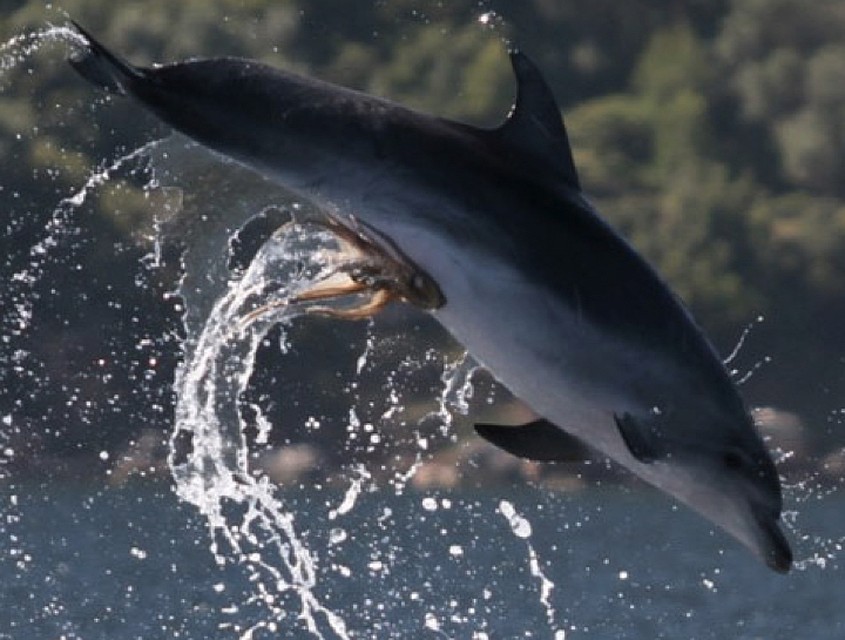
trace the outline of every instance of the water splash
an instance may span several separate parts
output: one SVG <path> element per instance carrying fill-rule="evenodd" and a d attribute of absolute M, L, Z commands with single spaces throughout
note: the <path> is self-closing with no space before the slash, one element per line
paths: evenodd
<path fill-rule="evenodd" d="M 176 411 L 170 462 L 178 496 L 196 506 L 208 521 L 214 556 L 220 564 L 235 562 L 247 568 L 257 591 L 245 604 L 263 606 L 267 617 L 247 629 L 240 629 L 243 638 L 288 619 L 292 598 L 298 602 L 299 620 L 305 630 L 320 638 L 349 638 L 346 622 L 318 598 L 317 560 L 296 531 L 293 510 L 286 506 L 266 477 L 250 466 L 246 432 L 249 426 L 239 407 L 254 372 L 257 351 L 272 327 L 282 326 L 281 344 L 286 344 L 286 331 L 307 309 L 293 301 L 302 292 L 333 275 L 349 259 L 335 236 L 316 223 L 291 221 L 271 236 L 260 248 L 246 270 L 234 274 L 212 305 L 207 302 L 208 294 L 195 288 L 192 280 L 183 280 L 179 292 L 186 305 L 186 314 L 197 305 L 207 309 L 207 318 L 193 313 L 183 345 L 184 359 L 175 379 Z M 463 355 L 454 360 L 445 359 L 441 376 L 443 388 L 437 411 L 425 415 L 421 421 L 443 421 L 437 433 L 448 438 L 453 409 L 465 413 L 471 396 L 471 377 L 477 367 Z M 400 377 L 414 374 L 422 365 L 412 356 L 407 356 L 386 376 L 387 408 L 381 415 L 381 423 L 391 422 L 406 411 Z M 373 478 L 365 465 L 353 466 L 349 485 L 340 503 L 327 512 L 331 522 L 351 512 L 365 486 Z M 362 423 L 355 408 L 360 400 L 352 383 L 349 416 L 349 438 L 366 434 L 379 441 L 370 423 Z M 428 437 L 418 434 L 417 462 L 393 479 L 394 490 L 399 494 L 428 450 Z M 380 347 L 370 326 L 364 350 L 356 362 L 356 377 L 364 374 Z M 257 405 L 251 406 L 261 439 L 271 428 Z M 193 271 L 206 252 L 189 252 L 186 274 Z M 339 544 L 345 537 L 337 526 L 331 531 L 329 544 Z M 437 356 L 431 351 L 425 359 L 430 362 Z M 258 306 L 265 312 L 252 314 Z"/>
<path fill-rule="evenodd" d="M 838 482 L 831 483 L 823 478 L 816 472 L 784 483 L 785 502 L 792 506 L 784 511 L 782 516 L 784 524 L 796 544 L 796 558 L 793 564 L 794 570 L 805 571 L 813 569 L 824 570 L 830 565 L 837 562 L 845 549 L 845 535 L 839 532 L 807 530 L 806 525 L 801 523 L 801 515 L 807 508 L 826 500 L 830 500 L 841 493 L 845 482 L 841 477 Z"/>
<path fill-rule="evenodd" d="M 495 33 L 508 50 L 513 49 L 513 43 L 508 35 L 509 25 L 507 21 L 501 14 L 494 10 L 488 9 L 477 16 L 476 21 L 479 26 L 484 29 Z M 479 3 L 481 5 L 487 3 Z"/>
<path fill-rule="evenodd" d="M 545 612 L 549 628 L 553 633 L 554 640 L 565 640 L 567 634 L 556 621 L 556 611 L 550 600 L 555 584 L 545 574 L 541 566 L 539 557 L 530 541 L 532 534 L 532 527 L 528 519 L 518 512 L 512 503 L 507 500 L 500 500 L 497 511 L 508 523 L 514 536 L 521 539 L 525 540 L 530 573 L 539 583 L 539 601 Z"/>
<path fill-rule="evenodd" d="M 161 139 L 151 141 L 108 162 L 102 164 L 89 175 L 83 186 L 70 196 L 62 199 L 58 204 L 44 227 L 44 237 L 30 248 L 30 265 L 25 269 L 12 275 L 12 281 L 26 284 L 31 286 L 38 282 L 43 275 L 43 270 L 52 250 L 77 233 L 77 228 L 74 218 L 75 214 L 91 194 L 108 182 L 116 172 L 130 166 L 130 175 L 144 174 L 148 169 L 147 163 L 151 152 L 165 140 Z M 24 303 L 17 308 L 21 329 L 25 329 L 31 319 L 31 306 Z M 134 168 L 131 163 L 139 163 Z"/>
<path fill-rule="evenodd" d="M 2 73 L 10 70 L 26 60 L 46 45 L 57 43 L 63 43 L 81 46 L 85 46 L 86 42 L 76 30 L 65 26 L 50 25 L 45 29 L 23 33 L 11 38 L 0 46 L 0 80 L 2 80 Z"/>
<path fill-rule="evenodd" d="M 248 571 L 256 589 L 247 601 L 232 605 L 231 615 L 240 619 L 262 618 L 247 629 L 233 621 L 228 627 L 246 636 L 277 627 L 298 610 L 297 625 L 317 637 L 344 638 L 352 634 L 341 614 L 326 606 L 319 593 L 333 585 L 317 583 L 322 574 L 348 580 L 355 571 L 342 553 L 350 537 L 340 522 L 357 508 L 361 494 L 377 487 L 376 470 L 387 471 L 384 461 L 375 468 L 354 462 L 339 481 L 347 486 L 340 500 L 325 500 L 326 535 L 325 564 L 304 542 L 295 525 L 295 510 L 258 469 L 251 468 L 244 405 L 256 427 L 251 443 L 267 442 L 274 426 L 257 403 L 242 403 L 256 364 L 256 354 L 272 327 L 281 326 L 278 355 L 283 359 L 292 353 L 288 335 L 296 323 L 306 322 L 303 306 L 289 303 L 300 292 L 327 277 L 346 260 L 335 237 L 310 219 L 310 212 L 265 183 L 248 177 L 234 164 L 220 164 L 219 159 L 176 137 L 153 149 L 151 190 L 190 188 L 191 183 L 214 184 L 201 201 L 215 204 L 226 198 L 213 190 L 237 182 L 240 198 L 227 209 L 216 206 L 206 209 L 186 198 L 196 210 L 182 212 L 162 224 L 163 233 L 188 243 L 183 256 L 184 277 L 177 292 L 184 301 L 183 364 L 176 377 L 177 408 L 170 459 L 179 497 L 197 506 L 208 522 L 214 556 L 220 564 L 239 564 Z M 454 443 L 454 413 L 467 413 L 472 395 L 472 375 L 478 367 L 462 353 L 446 356 L 432 348 L 420 357 L 409 352 L 402 335 L 381 331 L 370 321 L 351 378 L 340 391 L 349 403 L 346 449 L 371 453 L 390 446 L 389 437 L 412 438 L 417 452 L 410 463 L 395 462 L 386 483 L 398 496 L 439 443 Z M 247 266 L 233 271 L 225 266 L 235 238 L 251 220 L 273 206 L 302 221 L 288 223 L 263 244 Z M 375 521 L 382 532 L 365 571 L 386 576 L 395 552 L 387 541 L 393 516 L 389 509 Z M 437 409 L 418 413 L 417 400 L 406 397 L 408 390 L 419 395 L 419 377 L 428 378 L 438 368 L 429 402 Z M 377 403 L 360 397 L 365 378 L 382 377 L 383 398 Z M 409 429 L 391 436 L 380 431 L 393 423 Z M 249 321 L 245 320 L 257 306 L 268 310 Z M 264 615 L 247 614 L 243 606 L 262 608 Z"/>
<path fill-rule="evenodd" d="M 6 294 L 10 303 L 2 321 L 12 336 L 19 336 L 31 326 L 33 312 L 34 286 L 44 277 L 45 269 L 55 249 L 79 233 L 79 224 L 76 219 L 77 213 L 91 193 L 104 185 L 118 172 L 128 168 L 130 176 L 142 174 L 149 168 L 144 164 L 150 153 L 161 141 L 156 140 L 103 163 L 90 173 L 84 184 L 71 195 L 61 199 L 50 215 L 41 232 L 41 238 L 29 248 L 29 265 L 11 275 Z M 76 30 L 63 26 L 51 26 L 47 29 L 21 34 L 12 38 L 0 47 L 0 82 L 4 80 L 5 74 L 24 62 L 46 45 L 59 44 L 65 47 L 83 46 L 87 43 Z"/>
<path fill-rule="evenodd" d="M 747 324 L 743 329 L 739 337 L 735 346 L 729 355 L 723 360 L 723 364 L 726 366 L 730 365 L 736 358 L 745 345 L 745 342 L 752 330 L 764 322 L 764 316 L 760 315 L 754 321 Z M 731 375 L 736 375 L 737 371 L 731 371 Z"/>
<path fill-rule="evenodd" d="M 482 369 L 468 353 L 462 352 L 453 360 L 445 359 L 444 368 L 441 380 L 443 387 L 443 391 L 439 399 L 439 410 L 436 415 L 446 429 L 453 424 L 455 414 L 468 415 L 470 408 L 470 402 L 474 394 L 473 377 Z"/>
<path fill-rule="evenodd" d="M 723 364 L 727 367 L 731 365 L 740 353 L 744 347 L 747 339 L 753 330 L 764 322 L 764 316 L 760 315 L 754 321 L 749 323 L 744 327 L 734 348 L 728 356 L 723 360 Z M 772 357 L 767 355 L 759 359 L 749 368 L 743 374 L 738 368 L 729 368 L 729 375 L 734 379 L 737 386 L 741 386 L 748 382 L 762 367 L 772 363 Z"/>
<path fill-rule="evenodd" d="M 364 488 L 365 482 L 373 478 L 364 465 L 357 465 L 354 470 L 354 474 L 350 481 L 350 486 L 346 491 L 340 505 L 336 508 L 330 511 L 328 516 L 329 520 L 334 520 L 339 516 L 348 514 L 354 507 L 359 496 Z"/>
<path fill-rule="evenodd" d="M 32 555 L 19 532 L 22 516 L 19 506 L 19 496 L 13 492 L 3 496 L 3 500 L 0 504 L 0 536 L 9 543 L 2 546 L 2 553 L 11 561 L 9 565 L 14 567 L 16 571 L 23 572 L 27 571 L 32 561 Z M 0 417 L 0 483 L 8 482 L 9 476 L 7 466 L 14 458 L 15 452 L 10 443 L 10 433 L 14 427 L 12 414 L 8 414 Z"/>
<path fill-rule="evenodd" d="M 270 617 L 242 632 L 243 639 L 288 617 L 289 595 L 299 600 L 299 618 L 309 633 L 319 638 L 349 638 L 344 619 L 323 604 L 315 593 L 317 568 L 315 558 L 299 538 L 290 509 L 286 508 L 267 478 L 249 468 L 245 431 L 248 426 L 239 409 L 239 397 L 245 392 L 253 372 L 256 351 L 269 330 L 276 324 L 286 325 L 303 312 L 302 308 L 287 301 L 330 275 L 344 255 L 335 237 L 313 226 L 291 222 L 269 239 L 260 249 L 243 276 L 230 281 L 226 293 L 213 305 L 199 335 L 188 335 L 184 347 L 184 362 L 177 373 L 175 384 L 177 403 L 170 461 L 178 496 L 196 506 L 207 520 L 213 541 L 211 549 L 220 565 L 233 560 L 249 569 L 257 592 L 248 602 L 264 605 Z M 351 510 L 356 493 L 351 491 L 336 513 Z M 267 311 L 248 321 L 244 319 L 260 304 L 268 304 Z M 182 295 L 189 301 L 193 293 L 183 290 Z"/>

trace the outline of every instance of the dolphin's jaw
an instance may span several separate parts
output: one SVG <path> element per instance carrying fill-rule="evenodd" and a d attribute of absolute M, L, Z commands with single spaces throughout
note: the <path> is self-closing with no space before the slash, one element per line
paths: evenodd
<path fill-rule="evenodd" d="M 651 484 L 674 496 L 680 501 L 731 535 L 769 567 L 779 572 L 787 572 L 791 565 L 792 555 L 788 543 L 779 526 L 779 512 L 770 501 L 762 500 L 757 489 L 744 479 L 733 476 L 729 471 L 716 469 L 707 461 L 660 461 L 651 465 L 642 465 L 637 474 Z"/>

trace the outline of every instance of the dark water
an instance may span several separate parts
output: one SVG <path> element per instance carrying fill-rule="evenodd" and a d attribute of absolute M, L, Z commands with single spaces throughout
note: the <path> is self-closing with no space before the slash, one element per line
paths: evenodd
<path fill-rule="evenodd" d="M 685 510 L 674 510 L 666 500 L 652 492 L 608 489 L 559 496 L 537 488 L 506 492 L 394 493 L 380 490 L 362 494 L 352 510 L 329 521 L 327 505 L 340 505 L 341 492 L 283 493 L 303 540 L 314 553 L 320 571 L 316 595 L 345 619 L 351 638 L 550 638 L 590 638 L 788 638 L 839 639 L 845 637 L 845 578 L 837 560 L 783 576 L 771 573 Z M 189 506 L 180 505 L 167 485 L 102 489 L 44 484 L 4 489 L 0 538 L 0 639 L 235 638 L 262 616 L 245 566 L 214 564 L 204 523 Z M 845 498 L 834 495 L 802 505 L 798 522 L 804 531 L 829 541 L 845 532 Z M 274 632 L 258 630 L 254 638 L 308 638 L 293 598 L 286 618 L 278 622 Z M 532 525 L 530 537 L 519 537 L 498 509 L 504 498 Z M 530 546 L 545 577 L 554 584 L 546 606 L 541 599 L 541 579 L 531 573 Z M 809 556 L 819 544 L 799 541 L 799 556 Z"/>

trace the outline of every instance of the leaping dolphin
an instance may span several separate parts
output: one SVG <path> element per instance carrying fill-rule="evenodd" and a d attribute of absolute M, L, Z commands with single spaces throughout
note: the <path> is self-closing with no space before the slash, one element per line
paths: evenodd
<path fill-rule="evenodd" d="M 171 126 L 204 145 L 255 170 L 327 210 L 354 216 L 400 249 L 403 257 L 439 288 L 430 312 L 489 372 L 544 419 L 523 427 L 480 427 L 483 436 L 516 455 L 547 460 L 566 457 L 572 435 L 684 503 L 738 539 L 771 568 L 785 573 L 793 561 L 789 545 L 778 524 L 782 508 L 780 478 L 722 361 L 686 309 L 653 269 L 603 220 L 582 193 L 558 105 L 536 66 L 520 51 L 509 54 L 518 85 L 514 107 L 502 125 L 489 131 L 421 113 L 376 97 L 250 61 L 230 58 L 195 60 L 141 69 L 115 56 L 80 28 L 85 44 L 69 61 L 84 77 L 108 92 L 130 96 Z"/>

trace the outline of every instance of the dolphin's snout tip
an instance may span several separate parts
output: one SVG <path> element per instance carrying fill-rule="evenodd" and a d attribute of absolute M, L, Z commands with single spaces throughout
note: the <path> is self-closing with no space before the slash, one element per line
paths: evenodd
<path fill-rule="evenodd" d="M 782 533 L 778 528 L 778 534 L 780 538 L 774 546 L 767 552 L 766 562 L 767 566 L 779 573 L 788 573 L 791 568 L 793 560 L 792 552 Z"/>
<path fill-rule="evenodd" d="M 767 565 L 770 568 L 779 573 L 786 574 L 790 571 L 792 564 L 792 557 L 790 551 L 784 556 L 777 556 L 773 555 Z"/>
<path fill-rule="evenodd" d="M 767 566 L 776 572 L 784 574 L 790 571 L 793 561 L 793 555 L 788 541 L 782 531 L 777 520 L 768 517 L 758 518 L 758 521 L 764 533 L 763 559 Z"/>

